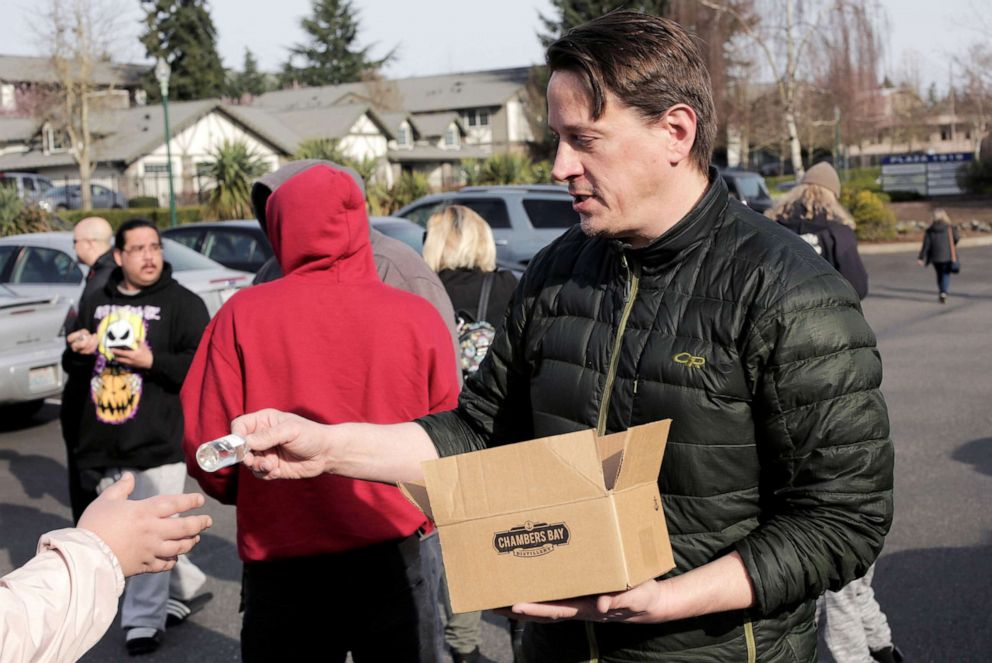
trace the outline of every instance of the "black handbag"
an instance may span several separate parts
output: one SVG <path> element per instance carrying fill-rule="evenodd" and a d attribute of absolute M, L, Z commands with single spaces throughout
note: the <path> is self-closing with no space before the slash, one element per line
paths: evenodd
<path fill-rule="evenodd" d="M 953 237 L 953 233 L 950 226 L 948 226 L 947 230 L 950 249 L 952 259 L 949 270 L 953 274 L 958 274 L 960 271 L 960 262 L 956 250 L 956 245 Z"/>

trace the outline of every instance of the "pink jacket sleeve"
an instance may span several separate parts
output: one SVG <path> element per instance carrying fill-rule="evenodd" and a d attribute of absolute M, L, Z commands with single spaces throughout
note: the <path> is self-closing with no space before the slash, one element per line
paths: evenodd
<path fill-rule="evenodd" d="M 0 579 L 0 663 L 76 661 L 100 639 L 112 623 L 117 611 L 118 599 L 124 589 L 124 578 L 117 558 L 101 539 L 91 532 L 77 528 L 57 530 L 43 535 L 39 542 L 37 555 L 24 565 Z"/>

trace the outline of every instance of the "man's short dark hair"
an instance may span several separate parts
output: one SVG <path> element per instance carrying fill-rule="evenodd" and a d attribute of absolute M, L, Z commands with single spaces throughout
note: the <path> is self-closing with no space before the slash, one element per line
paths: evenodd
<path fill-rule="evenodd" d="M 137 228 L 146 227 L 154 229 L 161 243 L 161 236 L 157 227 L 152 221 L 146 218 L 131 218 L 122 223 L 116 232 L 115 237 L 115 248 L 119 250 L 123 251 L 126 243 L 126 233 Z"/>
<path fill-rule="evenodd" d="M 697 115 L 696 137 L 691 153 L 691 160 L 703 173 L 707 172 L 716 135 L 716 118 L 709 75 L 693 39 L 679 24 L 671 20 L 633 11 L 614 11 L 573 28 L 549 46 L 546 56 L 549 71 L 569 70 L 583 78 L 592 101 L 592 115 L 595 120 L 601 117 L 605 109 L 607 89 L 627 106 L 635 109 L 648 121 L 658 120 L 673 104 L 687 104 Z"/>

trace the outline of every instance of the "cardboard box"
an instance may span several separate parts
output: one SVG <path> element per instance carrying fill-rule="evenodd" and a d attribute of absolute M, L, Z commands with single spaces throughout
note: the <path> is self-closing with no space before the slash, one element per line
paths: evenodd
<path fill-rule="evenodd" d="M 404 493 L 437 524 L 453 611 L 462 612 L 624 590 L 675 568 L 657 482 L 670 424 L 667 420 L 632 428 L 622 433 L 599 437 L 591 430 L 535 440 L 424 462 L 425 485 L 401 484 Z"/>

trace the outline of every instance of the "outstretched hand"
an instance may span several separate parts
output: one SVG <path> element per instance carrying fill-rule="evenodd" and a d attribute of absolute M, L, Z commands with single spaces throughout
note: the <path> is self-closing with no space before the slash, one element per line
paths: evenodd
<path fill-rule="evenodd" d="M 191 550 L 200 540 L 199 534 L 213 524 L 209 515 L 196 515 L 178 518 L 172 516 L 203 506 L 204 498 L 199 494 L 162 495 L 140 500 L 127 500 L 134 488 L 134 476 L 126 472 L 121 479 L 106 489 L 82 514 L 78 526 L 95 534 L 108 545 L 118 559 L 125 576 L 170 570 L 175 564 L 178 556 Z"/>
<path fill-rule="evenodd" d="M 245 439 L 248 449 L 243 462 L 257 477 L 265 479 L 295 479 L 315 477 L 323 473 L 326 467 L 324 456 L 327 447 L 322 435 L 327 427 L 294 414 L 271 409 L 267 409 L 237 417 L 231 424 L 231 432 Z"/>

